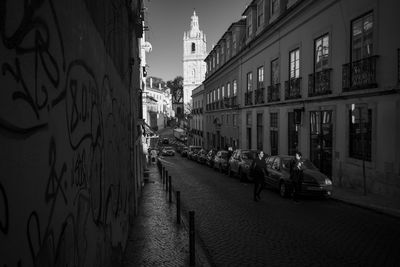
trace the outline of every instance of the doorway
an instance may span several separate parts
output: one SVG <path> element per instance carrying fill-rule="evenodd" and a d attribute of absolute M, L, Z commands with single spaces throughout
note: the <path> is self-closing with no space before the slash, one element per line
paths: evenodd
<path fill-rule="evenodd" d="M 333 150 L 332 141 L 333 137 L 332 136 L 333 129 L 332 118 L 332 111 L 328 110 L 323 111 L 311 111 L 310 114 L 310 159 L 319 170 L 326 175 L 331 178 L 332 176 L 332 148 Z"/>

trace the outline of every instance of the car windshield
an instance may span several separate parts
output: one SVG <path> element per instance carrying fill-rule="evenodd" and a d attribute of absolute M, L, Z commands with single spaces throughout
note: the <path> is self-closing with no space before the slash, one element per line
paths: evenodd
<path fill-rule="evenodd" d="M 227 153 L 229 152 L 224 152 L 226 151 L 222 152 L 221 153 L 221 158 L 226 159 L 227 159 L 229 154 Z"/>
<path fill-rule="evenodd" d="M 244 151 L 243 153 L 242 151 L 242 159 L 250 159 L 250 160 L 255 158 L 255 152 L 248 151 Z"/>

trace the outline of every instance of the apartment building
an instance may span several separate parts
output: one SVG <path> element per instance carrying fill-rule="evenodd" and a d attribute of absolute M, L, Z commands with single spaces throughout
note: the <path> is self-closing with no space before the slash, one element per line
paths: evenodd
<path fill-rule="evenodd" d="M 336 0 L 255 0 L 243 12 L 244 19 L 231 25 L 206 59 L 207 71 L 204 90 L 206 99 L 205 143 L 214 146 L 222 145 L 234 135 L 238 140 L 237 146 L 244 148 L 262 149 L 269 154 L 293 154 L 298 149 L 323 172 L 333 179 L 334 184 L 375 193 L 396 196 L 400 191 L 400 106 L 400 36 L 393 32 L 394 25 L 399 25 L 400 19 L 394 11 L 400 9 L 400 2 L 393 0 L 340 1 Z M 232 82 L 236 83 L 235 106 L 224 99 L 232 99 Z M 225 116 L 229 115 L 238 115 L 236 129 Z M 232 41 L 235 37 L 237 51 L 233 52 Z M 238 23 L 237 32 L 231 28 Z"/>
<path fill-rule="evenodd" d="M 190 143 L 196 145 L 200 146 L 204 146 L 203 136 L 204 134 L 203 130 L 204 128 L 204 120 L 203 116 L 204 112 L 204 85 L 202 84 L 192 90 L 192 107 L 190 123 L 190 131 L 189 136 L 192 138 Z"/>

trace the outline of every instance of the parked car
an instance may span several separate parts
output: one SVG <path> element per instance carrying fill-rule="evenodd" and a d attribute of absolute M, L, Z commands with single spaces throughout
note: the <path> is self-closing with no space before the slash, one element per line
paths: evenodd
<path fill-rule="evenodd" d="M 173 148 L 168 146 L 165 147 L 164 146 L 161 152 L 161 155 L 164 156 L 174 156 L 175 154 L 175 152 Z"/>
<path fill-rule="evenodd" d="M 219 150 L 214 157 L 213 167 L 217 169 L 221 172 L 226 172 L 228 169 L 228 163 L 230 155 L 230 151 L 224 150 Z"/>
<path fill-rule="evenodd" d="M 280 155 L 278 156 L 269 156 L 266 160 L 267 169 L 268 173 L 265 177 L 265 182 L 274 188 L 278 189 L 281 196 L 286 197 L 293 193 L 292 181 L 290 179 L 290 164 L 294 157 L 292 156 Z M 303 179 L 300 193 L 301 195 L 316 196 L 322 196 L 327 197 L 331 196 L 332 188 L 332 183 L 330 179 L 316 168 L 310 160 L 304 159 Z"/>
<path fill-rule="evenodd" d="M 214 159 L 215 155 L 217 152 L 217 150 L 213 149 L 212 149 L 207 153 L 206 160 L 206 164 L 211 167 L 213 167 Z"/>
<path fill-rule="evenodd" d="M 183 148 L 182 146 L 181 155 L 183 157 L 187 157 L 188 153 L 188 149 L 190 149 L 186 146 L 184 146 Z"/>
<path fill-rule="evenodd" d="M 190 146 L 189 147 L 187 155 L 188 159 L 194 160 L 195 156 L 195 154 L 201 150 L 203 148 L 200 146 L 192 146 L 194 145 Z"/>
<path fill-rule="evenodd" d="M 240 181 L 244 181 L 248 180 L 252 181 L 253 177 L 250 176 L 250 168 L 253 161 L 257 156 L 257 151 L 255 150 L 242 149 L 238 149 L 233 152 L 233 153 L 230 159 L 229 158 L 228 175 L 232 176 L 236 174 L 239 177 Z"/>
<path fill-rule="evenodd" d="M 197 154 L 197 159 L 196 157 L 197 162 L 202 163 L 200 164 L 205 164 L 207 159 L 207 152 L 208 154 L 207 150 L 203 149 L 201 149 Z"/>

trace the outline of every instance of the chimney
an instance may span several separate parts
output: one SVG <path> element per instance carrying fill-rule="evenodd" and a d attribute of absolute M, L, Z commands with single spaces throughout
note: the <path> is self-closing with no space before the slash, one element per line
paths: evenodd
<path fill-rule="evenodd" d="M 152 82 L 152 77 L 148 78 L 150 79 L 150 88 L 153 88 L 153 83 L 152 85 L 153 80 Z"/>

